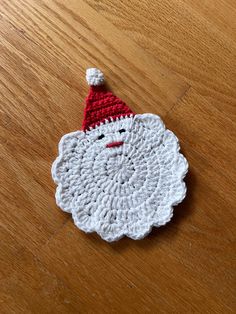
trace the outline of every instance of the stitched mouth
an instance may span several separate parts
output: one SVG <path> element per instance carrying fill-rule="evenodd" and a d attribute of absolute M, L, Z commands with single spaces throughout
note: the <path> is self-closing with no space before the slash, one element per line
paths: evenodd
<path fill-rule="evenodd" d="M 120 141 L 121 142 L 113 142 L 106 145 L 107 148 L 117 147 L 123 145 L 124 142 Z"/>

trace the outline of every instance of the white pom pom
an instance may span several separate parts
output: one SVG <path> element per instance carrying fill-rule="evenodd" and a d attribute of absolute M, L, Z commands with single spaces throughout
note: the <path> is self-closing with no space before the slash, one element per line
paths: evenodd
<path fill-rule="evenodd" d="M 86 79 L 88 83 L 88 85 L 92 86 L 96 86 L 101 85 L 104 83 L 104 76 L 102 72 L 99 69 L 95 68 L 90 68 L 86 70 Z"/>

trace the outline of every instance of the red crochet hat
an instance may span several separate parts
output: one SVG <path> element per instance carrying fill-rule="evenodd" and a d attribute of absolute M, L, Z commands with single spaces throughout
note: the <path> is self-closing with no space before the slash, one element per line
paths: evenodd
<path fill-rule="evenodd" d="M 130 108 L 120 99 L 105 89 L 104 82 L 104 78 L 103 73 L 99 70 L 95 68 L 91 68 L 86 70 L 86 79 L 90 87 L 89 94 L 86 99 L 86 105 L 84 113 L 83 130 L 86 131 L 102 123 L 106 120 L 111 121 L 115 120 L 117 118 L 134 115 Z"/>

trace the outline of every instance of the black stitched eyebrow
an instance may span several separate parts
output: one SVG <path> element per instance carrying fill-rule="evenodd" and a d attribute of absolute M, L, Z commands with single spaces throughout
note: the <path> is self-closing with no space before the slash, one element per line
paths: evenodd
<path fill-rule="evenodd" d="M 125 129 L 120 129 L 119 132 L 122 133 L 126 131 Z"/>
<path fill-rule="evenodd" d="M 99 140 L 105 137 L 105 136 L 106 135 L 102 134 L 100 135 L 99 135 L 97 139 Z"/>

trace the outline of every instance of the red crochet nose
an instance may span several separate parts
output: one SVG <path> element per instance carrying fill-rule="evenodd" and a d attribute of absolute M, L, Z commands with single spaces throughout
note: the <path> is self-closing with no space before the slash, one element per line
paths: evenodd
<path fill-rule="evenodd" d="M 106 145 L 107 148 L 117 147 L 123 145 L 123 142 L 121 141 L 119 142 L 113 142 Z"/>

